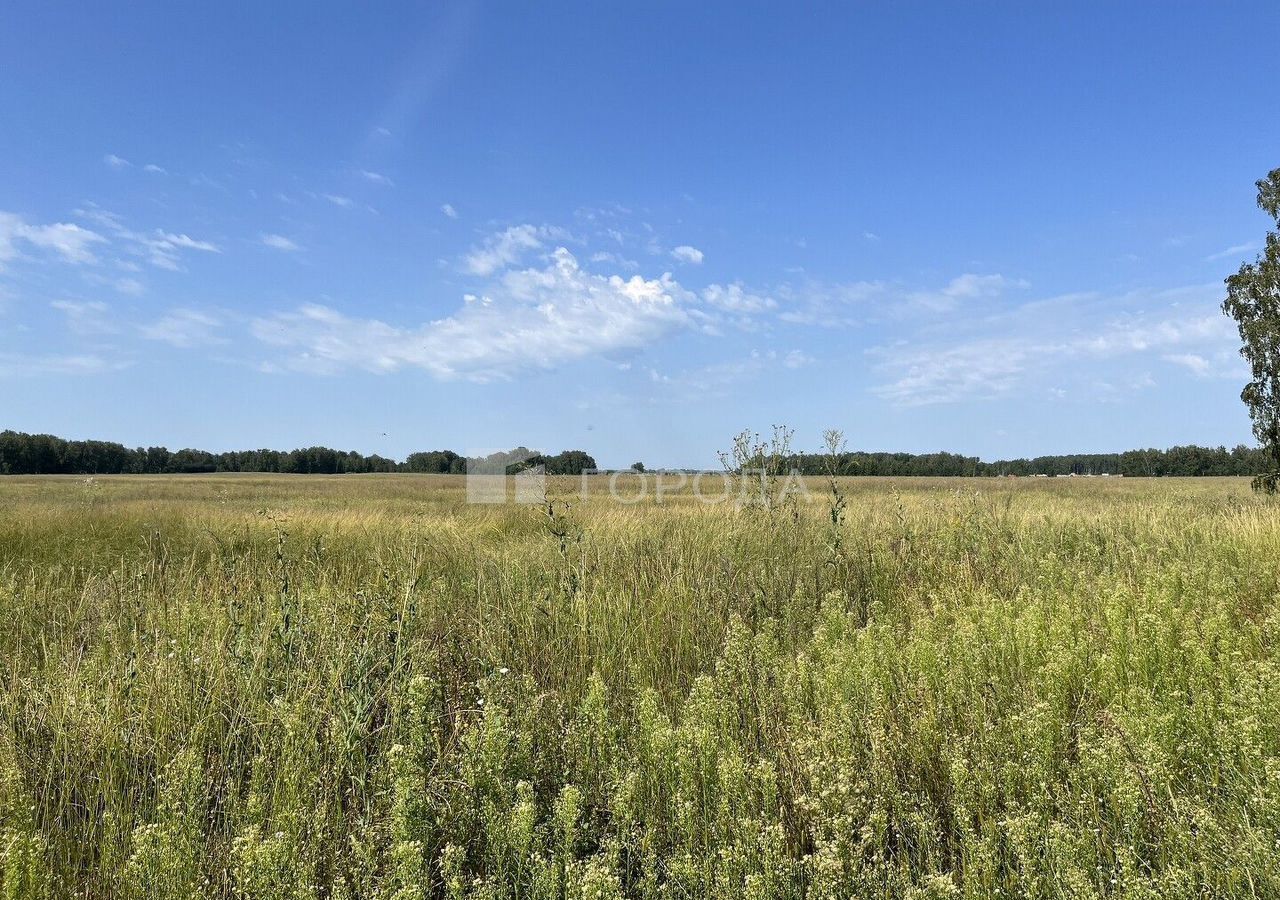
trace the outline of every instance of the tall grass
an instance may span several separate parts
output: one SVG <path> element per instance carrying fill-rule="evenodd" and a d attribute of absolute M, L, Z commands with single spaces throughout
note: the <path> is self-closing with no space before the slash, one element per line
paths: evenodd
<path fill-rule="evenodd" d="M 1280 885 L 1280 507 L 1250 494 L 1247 481 L 842 481 L 839 516 L 820 493 L 785 510 L 700 505 L 686 494 L 624 507 L 599 496 L 546 508 L 466 506 L 460 480 L 445 477 L 241 478 L 4 479 L 0 489 L 0 889 L 5 897 L 484 898 L 729 897 L 1275 897 Z"/>

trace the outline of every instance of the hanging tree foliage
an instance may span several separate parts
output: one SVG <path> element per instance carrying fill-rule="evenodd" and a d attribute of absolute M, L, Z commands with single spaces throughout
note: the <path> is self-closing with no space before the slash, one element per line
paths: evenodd
<path fill-rule="evenodd" d="M 1255 435 L 1268 455 L 1272 471 L 1258 476 L 1254 482 L 1254 488 L 1271 494 L 1280 491 L 1280 233 L 1271 230 L 1267 235 L 1265 249 L 1255 262 L 1242 265 L 1238 272 L 1226 279 L 1227 295 L 1221 308 L 1237 322 L 1242 342 L 1241 354 L 1250 364 L 1252 379 L 1243 389 L 1241 397 L 1250 410 Z M 1258 191 L 1257 204 L 1280 225 L 1280 169 L 1275 169 L 1257 183 Z"/>

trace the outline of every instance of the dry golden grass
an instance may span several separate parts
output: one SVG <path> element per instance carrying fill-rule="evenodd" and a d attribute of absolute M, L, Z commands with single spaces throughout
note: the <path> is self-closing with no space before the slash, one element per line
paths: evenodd
<path fill-rule="evenodd" d="M 552 479 L 555 508 L 467 505 L 463 479 L 445 476 L 239 476 L 0 479 L 0 889 L 5 897 L 830 897 L 1280 896 L 1280 506 L 1250 494 L 1247 480 L 845 479 L 843 522 L 833 527 L 826 483 L 810 479 L 809 498 L 770 510 L 703 504 L 685 488 L 629 506 L 609 500 L 607 479 Z"/>

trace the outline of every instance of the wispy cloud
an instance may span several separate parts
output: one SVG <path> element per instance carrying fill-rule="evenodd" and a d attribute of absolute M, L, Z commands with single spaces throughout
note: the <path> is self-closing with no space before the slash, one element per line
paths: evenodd
<path fill-rule="evenodd" d="M 660 387 L 673 398 L 701 402 L 710 397 L 722 396 L 741 383 L 750 381 L 768 372 L 776 372 L 781 369 L 796 370 L 812 364 L 813 359 L 801 350 L 786 351 L 753 349 L 746 357 L 712 363 L 683 370 L 673 374 L 665 374 L 652 367 L 646 369 L 650 384 Z"/>
<path fill-rule="evenodd" d="M 115 154 L 108 154 L 103 157 L 104 164 L 113 169 L 120 170 L 133 168 L 134 164 L 129 160 Z M 150 174 L 168 175 L 169 173 L 167 169 L 155 163 L 147 163 L 141 166 L 141 170 Z"/>
<path fill-rule="evenodd" d="M 321 195 L 325 200 L 337 206 L 344 208 L 353 208 L 354 202 L 350 197 L 326 193 Z"/>
<path fill-rule="evenodd" d="M 45 225 L 32 225 L 15 213 L 0 211 L 0 267 L 19 255 L 19 243 L 54 253 L 64 261 L 73 264 L 84 264 L 97 262 L 96 257 L 90 248 L 107 240 L 103 236 L 93 231 L 71 223 L 57 223 Z"/>
<path fill-rule="evenodd" d="M 1167 354 L 1162 357 L 1164 361 L 1183 367 L 1199 378 L 1215 378 L 1232 379 L 1242 382 L 1248 380 L 1250 373 L 1237 351 L 1227 348 L 1222 348 L 1215 351 L 1200 353 L 1187 353 Z"/>
<path fill-rule="evenodd" d="M 812 280 L 797 284 L 782 284 L 772 293 L 777 296 L 778 320 L 795 325 L 816 325 L 829 328 L 850 326 L 873 314 L 885 311 L 895 298 L 894 285 L 881 281 L 826 282 Z"/>
<path fill-rule="evenodd" d="M 1076 316 L 1075 327 L 1059 322 L 1046 326 L 1043 322 L 1023 331 L 1029 319 L 1015 319 L 1013 329 L 1000 334 L 964 338 L 951 342 L 916 343 L 904 341 L 870 350 L 876 370 L 890 380 L 872 388 L 872 392 L 894 404 L 908 406 L 947 403 L 1000 396 L 1025 387 L 1034 376 L 1060 372 L 1068 375 L 1085 360 L 1095 363 L 1167 350 L 1163 357 L 1195 370 L 1206 353 L 1221 353 L 1232 339 L 1232 330 L 1226 318 L 1217 314 L 1188 314 L 1171 308 L 1162 315 L 1113 316 L 1109 321 L 1093 324 L 1086 315 Z"/>
<path fill-rule="evenodd" d="M 152 266 L 172 271 L 181 271 L 181 252 L 187 250 L 210 253 L 220 253 L 221 249 L 212 242 L 193 238 L 184 233 L 171 233 L 158 228 L 151 232 L 141 232 L 127 227 L 120 216 L 91 205 L 74 211 L 78 217 L 93 222 L 108 231 L 116 241 L 123 245 L 125 252 L 145 258 Z"/>
<path fill-rule="evenodd" d="M 687 245 L 681 245 L 672 249 L 671 256 L 680 262 L 694 265 L 698 265 L 702 263 L 704 259 L 704 255 L 702 251 L 694 247 Z"/>
<path fill-rule="evenodd" d="M 771 297 L 750 292 L 740 282 L 727 285 L 711 284 L 701 292 L 702 300 L 711 306 L 727 312 L 741 314 L 761 313 L 776 308 L 778 302 Z"/>
<path fill-rule="evenodd" d="M 1029 288 L 1029 283 L 1024 280 L 1007 278 L 1000 274 L 990 274 L 986 275 L 966 273 L 952 279 L 947 285 L 938 290 L 913 292 L 907 295 L 907 299 L 919 307 L 936 312 L 952 310 L 965 301 L 973 301 L 998 297 L 1011 289 Z"/>
<path fill-rule="evenodd" d="M 891 382 L 874 387 L 872 392 L 895 404 L 909 406 L 953 402 L 974 397 L 986 397 L 1011 390 L 1026 368 L 1028 359 L 1036 350 L 1036 346 L 1014 339 L 975 339 L 952 347 L 937 347 L 928 349 L 886 348 L 877 353 L 882 359 L 881 370 L 898 373 Z"/>
<path fill-rule="evenodd" d="M 109 360 L 99 355 L 89 354 L 47 355 L 31 355 L 0 352 L 0 377 L 29 377 L 47 375 L 92 375 L 121 370 L 128 367 L 132 363 L 122 360 Z"/>
<path fill-rule="evenodd" d="M 129 276 L 111 276 L 102 274 L 98 272 L 86 272 L 83 277 L 85 282 L 94 286 L 107 287 L 121 294 L 131 296 L 140 296 L 146 292 L 146 285 L 139 279 Z"/>
<path fill-rule="evenodd" d="M 277 250 L 287 252 L 295 252 L 301 250 L 301 247 L 291 239 L 283 235 L 272 233 L 265 233 L 260 235 L 260 242 L 265 246 Z"/>
<path fill-rule="evenodd" d="M 370 182 L 376 184 L 389 187 L 394 185 L 392 179 L 384 174 L 377 172 L 363 169 L 359 171 L 361 177 Z"/>
<path fill-rule="evenodd" d="M 107 304 L 100 301 L 90 301 L 84 302 L 62 300 L 52 302 L 49 306 L 65 314 L 69 330 L 80 335 L 116 334 L 120 328 L 110 319 L 110 309 Z"/>
<path fill-rule="evenodd" d="M 147 252 L 149 262 L 156 267 L 176 271 L 181 270 L 178 249 L 188 249 L 216 253 L 221 252 L 216 246 L 207 242 L 191 239 L 184 235 L 168 235 L 158 231 L 154 236 L 143 235 L 138 238 L 138 242 Z"/>
<path fill-rule="evenodd" d="M 211 242 L 192 238 L 185 234 L 174 234 L 157 230 L 155 241 L 160 244 L 167 250 L 175 248 L 191 249 L 206 252 L 221 253 L 220 248 Z"/>
<path fill-rule="evenodd" d="M 41 226 L 28 226 L 21 236 L 32 245 L 54 251 L 69 263 L 94 263 L 96 258 L 89 249 L 92 245 L 105 240 L 102 236 L 74 224 L 63 223 Z"/>
<path fill-rule="evenodd" d="M 220 320 L 212 315 L 197 310 L 185 309 L 175 309 L 154 323 L 142 326 L 138 329 L 144 338 L 164 342 L 179 348 L 187 348 L 226 342 L 217 333 L 221 326 Z"/>
<path fill-rule="evenodd" d="M 145 286 L 140 280 L 130 277 L 121 277 L 111 281 L 111 286 L 120 293 L 133 296 L 139 296 L 145 293 Z"/>
<path fill-rule="evenodd" d="M 872 320 L 887 320 L 925 316 L 935 318 L 940 315 L 963 310 L 970 314 L 989 312 L 990 303 L 1005 297 L 1009 292 L 1030 287 L 1027 281 L 998 274 L 963 273 L 938 288 L 912 288 L 900 283 L 880 280 L 864 280 L 845 282 L 830 282 L 813 279 L 796 283 L 782 283 L 766 293 L 776 300 L 777 319 L 788 324 L 830 327 L 849 327 Z"/>
<path fill-rule="evenodd" d="M 1185 367 L 1195 374 L 1202 377 L 1207 376 L 1211 369 L 1211 363 L 1203 356 L 1192 353 L 1170 354 L 1161 357 L 1166 361 Z"/>
<path fill-rule="evenodd" d="M 1218 252 L 1205 257 L 1205 261 L 1216 261 L 1230 257 L 1237 257 L 1247 253 L 1253 252 L 1258 249 L 1258 244 L 1254 242 L 1246 242 L 1241 244 L 1235 245 Z"/>
<path fill-rule="evenodd" d="M 636 260 L 608 251 L 596 251 L 589 256 L 589 261 L 593 263 L 607 263 L 628 270 L 637 270 L 640 266 Z"/>
<path fill-rule="evenodd" d="M 287 351 L 285 358 L 267 364 L 268 368 L 330 373 L 350 367 L 387 373 L 406 367 L 422 368 L 439 379 L 464 379 L 481 382 L 505 379 L 526 371 L 551 368 L 574 360 L 640 350 L 675 330 L 691 326 L 697 319 L 687 308 L 689 294 L 668 276 L 648 280 L 638 277 L 604 276 L 584 271 L 570 252 L 560 247 L 546 267 L 507 272 L 481 295 L 468 295 L 462 308 L 447 318 L 414 327 L 395 326 L 378 320 L 351 318 L 329 307 L 313 305 L 252 322 L 251 333 L 265 344 Z"/>
<path fill-rule="evenodd" d="M 464 258 L 465 269 L 473 275 L 489 276 L 501 269 L 517 264 L 528 251 L 541 248 L 547 240 L 562 239 L 567 236 L 563 229 L 553 226 L 535 226 L 528 223 L 510 227 L 485 239 L 482 245 L 470 251 Z"/>
<path fill-rule="evenodd" d="M 448 203 L 445 203 L 440 206 L 440 211 L 449 218 L 454 219 L 458 218 L 458 212 L 452 204 Z"/>

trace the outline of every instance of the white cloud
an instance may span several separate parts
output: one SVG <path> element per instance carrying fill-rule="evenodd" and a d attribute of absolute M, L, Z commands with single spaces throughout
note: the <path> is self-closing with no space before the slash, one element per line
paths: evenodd
<path fill-rule="evenodd" d="M 141 297 L 146 291 L 146 285 L 136 278 L 113 278 L 95 273 L 88 273 L 83 277 L 88 283 L 110 288 L 117 292 L 133 297 Z"/>
<path fill-rule="evenodd" d="M 96 258 L 89 249 L 91 245 L 105 240 L 102 236 L 74 224 L 63 223 L 41 226 L 27 226 L 20 236 L 33 245 L 54 251 L 68 262 L 78 264 L 96 262 Z"/>
<path fill-rule="evenodd" d="M 170 234 L 157 229 L 153 235 L 139 234 L 127 231 L 121 232 L 122 236 L 126 236 L 145 252 L 150 263 L 154 266 L 172 271 L 181 271 L 179 250 L 195 250 L 203 252 L 220 253 L 220 248 L 209 242 L 195 239 L 183 234 Z"/>
<path fill-rule="evenodd" d="M 320 195 L 326 200 L 335 205 L 345 208 L 350 208 L 354 205 L 354 201 L 350 198 L 345 196 L 330 194 L 327 193 Z"/>
<path fill-rule="evenodd" d="M 359 173 L 363 178 L 373 183 L 384 186 L 393 186 L 393 181 L 387 176 L 377 172 L 362 169 Z"/>
<path fill-rule="evenodd" d="M 269 367 L 326 373 L 352 367 L 383 373 L 415 366 L 442 380 L 460 378 L 480 382 L 505 379 L 526 371 L 550 368 L 573 360 L 639 350 L 671 332 L 691 325 L 697 319 L 685 308 L 690 295 L 667 275 L 654 279 L 598 275 L 583 270 L 569 250 L 559 248 L 546 267 L 507 272 L 481 295 L 469 295 L 463 307 L 451 316 L 416 327 L 400 327 L 376 320 L 351 318 L 331 308 L 315 305 L 252 322 L 251 333 L 262 342 L 290 351 L 284 362 Z"/>
<path fill-rule="evenodd" d="M 83 264 L 96 262 L 96 258 L 90 249 L 94 244 L 103 243 L 106 239 L 100 234 L 71 223 L 57 223 L 46 225 L 31 225 L 16 214 L 8 212 L 0 212 L 0 266 L 18 256 L 18 241 L 23 242 L 33 247 L 54 252 L 68 263 Z"/>
<path fill-rule="evenodd" d="M 1186 367 L 1194 374 L 1203 377 L 1209 374 L 1211 367 L 1210 361 L 1198 354 L 1190 353 L 1183 354 L 1170 354 L 1163 356 L 1164 360 Z"/>
<path fill-rule="evenodd" d="M 567 236 L 563 230 L 553 226 L 535 226 L 528 223 L 510 227 L 503 231 L 489 236 L 479 248 L 475 248 L 463 258 L 466 270 L 474 275 L 487 276 L 518 263 L 527 251 L 541 248 L 546 240 L 559 239 Z"/>
<path fill-rule="evenodd" d="M 24 236 L 27 241 L 36 246 L 53 250 L 69 262 L 78 264 L 96 262 L 96 258 L 89 249 L 91 245 L 106 241 L 101 235 L 74 224 L 66 223 L 59 223 L 45 226 L 28 226 Z"/>
<path fill-rule="evenodd" d="M 122 169 L 130 166 L 131 164 L 128 160 L 114 154 L 107 154 L 103 159 L 104 163 L 111 168 Z"/>
<path fill-rule="evenodd" d="M 63 300 L 51 302 L 50 306 L 66 315 L 68 327 L 75 333 L 82 335 L 110 334 L 118 332 L 118 327 L 109 320 L 110 309 L 107 304 L 99 301 L 80 302 Z"/>
<path fill-rule="evenodd" d="M 907 406 L 924 405 L 1003 395 L 1023 385 L 1034 374 L 1046 374 L 1056 369 L 1068 373 L 1083 360 L 1099 361 L 1140 355 L 1147 352 L 1185 347 L 1199 352 L 1169 354 L 1164 357 L 1194 369 L 1205 350 L 1218 352 L 1231 341 L 1231 324 L 1221 315 L 1179 315 L 1172 309 L 1164 317 L 1120 317 L 1099 326 L 1071 329 L 1061 324 L 1029 333 L 970 338 L 951 344 L 912 345 L 903 343 L 870 350 L 878 370 L 892 378 L 871 391 L 892 403 Z"/>
<path fill-rule="evenodd" d="M 1025 288 L 1030 285 L 1026 281 L 1009 279 L 1000 274 L 984 275 L 966 273 L 952 279 L 946 286 L 938 290 L 913 292 L 907 296 L 910 301 L 919 306 L 932 311 L 944 311 L 954 309 L 961 301 L 993 298 L 999 296 L 1010 288 Z"/>
<path fill-rule="evenodd" d="M 166 169 L 158 165 L 151 163 L 144 165 L 143 169 L 146 173 L 167 175 L 168 173 Z"/>
<path fill-rule="evenodd" d="M 735 313 L 758 313 L 775 308 L 778 304 L 773 298 L 748 292 L 739 282 L 728 285 L 712 284 L 705 288 L 701 295 L 704 302 L 723 311 Z"/>
<path fill-rule="evenodd" d="M 126 361 L 111 361 L 96 355 L 50 355 L 38 356 L 0 352 L 0 377 L 27 377 L 43 375 L 90 375 L 119 370 L 127 367 L 131 364 Z"/>
<path fill-rule="evenodd" d="M 145 287 L 142 282 L 137 279 L 128 277 L 122 277 L 113 281 L 112 286 L 119 292 L 126 295 L 139 296 L 145 292 Z"/>
<path fill-rule="evenodd" d="M 449 218 L 454 219 L 458 218 L 458 213 L 453 205 L 449 203 L 445 203 L 440 206 L 440 211 Z"/>
<path fill-rule="evenodd" d="M 153 266 L 172 271 L 181 271 L 180 250 L 194 250 L 204 252 L 221 253 L 220 248 L 210 242 L 193 238 L 185 234 L 176 234 L 157 229 L 150 233 L 139 232 L 126 227 L 119 216 L 91 205 L 87 208 L 75 210 L 75 215 L 101 225 L 126 245 L 127 252 L 146 257 Z M 127 264 L 117 262 L 123 267 Z"/>
<path fill-rule="evenodd" d="M 1188 353 L 1166 354 L 1161 358 L 1165 361 L 1185 368 L 1198 378 L 1228 379 L 1243 383 L 1250 379 L 1251 374 L 1234 343 L 1215 350 L 1210 347 L 1199 353 Z"/>
<path fill-rule="evenodd" d="M 671 251 L 671 255 L 678 261 L 694 265 L 698 265 L 702 263 L 704 259 L 703 252 L 689 245 L 681 245 L 676 247 Z"/>
<path fill-rule="evenodd" d="M 636 260 L 630 259 L 624 256 L 607 251 L 598 251 L 591 254 L 589 261 L 593 263 L 609 263 L 625 269 L 636 270 L 640 268 L 639 264 Z"/>
<path fill-rule="evenodd" d="M 911 290 L 895 282 L 878 281 L 829 282 L 810 280 L 796 284 L 784 283 L 769 292 L 777 300 L 778 320 L 791 324 L 829 327 L 848 327 L 875 320 L 915 318 L 927 313 L 931 318 L 960 308 L 966 301 L 995 300 L 1010 290 L 1030 287 L 1025 280 L 1008 278 L 999 274 L 985 275 L 966 273 L 953 278 L 941 288 Z M 986 305 L 965 311 L 992 311 Z"/>
<path fill-rule="evenodd" d="M 1076 339 L 1070 345 L 1090 353 L 1107 354 L 1143 351 L 1198 342 L 1229 340 L 1234 334 L 1230 321 L 1224 315 L 1213 314 L 1183 318 L 1153 321 L 1140 319 L 1119 322 L 1108 327 L 1096 336 Z"/>
<path fill-rule="evenodd" d="M 646 370 L 650 383 L 674 399 L 701 402 L 710 397 L 722 396 L 735 386 L 778 368 L 797 369 L 810 364 L 812 359 L 797 349 L 783 354 L 776 350 L 761 351 L 754 348 L 746 357 L 700 366 L 669 375 L 662 373 L 651 367 Z"/>
<path fill-rule="evenodd" d="M 795 369 L 809 365 L 814 362 L 813 358 L 799 350 L 791 350 L 783 358 L 783 365 L 788 368 Z"/>
<path fill-rule="evenodd" d="M 141 335 L 148 339 L 166 342 L 176 347 L 184 348 L 225 342 L 216 333 L 222 324 L 218 319 L 210 315 L 196 310 L 184 309 L 175 309 L 154 323 L 140 327 Z"/>
<path fill-rule="evenodd" d="M 1205 257 L 1205 261 L 1215 261 L 1252 252 L 1258 250 L 1258 245 L 1254 242 L 1246 242 L 1241 244 L 1235 245 L 1218 252 Z"/>
<path fill-rule="evenodd" d="M 210 242 L 192 238 L 185 234 L 174 234 L 156 230 L 157 237 L 156 242 L 165 249 L 179 248 L 196 250 L 207 252 L 219 253 L 222 251 L 216 245 Z"/>
<path fill-rule="evenodd" d="M 776 292 L 780 312 L 777 319 L 790 324 L 803 325 L 819 325 L 825 327 L 846 327 L 856 324 L 862 316 L 901 305 L 901 298 L 895 298 L 891 285 L 881 281 L 861 281 L 842 283 L 830 283 L 810 281 L 797 286 L 783 284 Z"/>
<path fill-rule="evenodd" d="M 988 396 L 1010 391 L 1026 368 L 1027 360 L 1035 348 L 1015 339 L 987 339 L 970 341 L 953 347 L 912 350 L 888 349 L 880 354 L 888 358 L 880 368 L 897 373 L 895 381 L 871 389 L 873 393 L 898 405 L 910 406 L 952 402 L 975 396 Z"/>
<path fill-rule="evenodd" d="M 286 252 L 295 252 L 301 249 L 299 245 L 289 238 L 282 235 L 271 233 L 265 233 L 260 236 L 260 240 L 263 245 L 270 248 Z"/>

